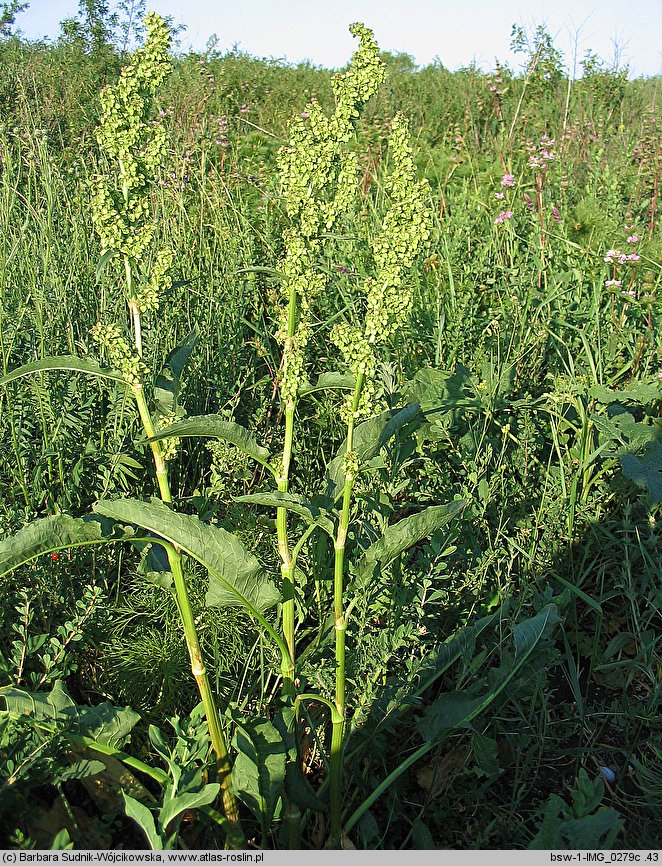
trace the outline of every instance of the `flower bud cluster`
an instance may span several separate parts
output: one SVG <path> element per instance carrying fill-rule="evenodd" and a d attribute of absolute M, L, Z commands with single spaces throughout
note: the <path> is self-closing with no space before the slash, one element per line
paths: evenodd
<path fill-rule="evenodd" d="M 105 324 L 97 323 L 90 331 L 93 338 L 101 347 L 106 349 L 112 367 L 121 372 L 128 385 L 139 385 L 149 371 L 137 353 L 133 352 L 116 324 Z"/>
<path fill-rule="evenodd" d="M 283 366 L 281 372 L 281 398 L 285 406 L 293 406 L 304 371 L 304 354 L 310 333 L 310 310 L 313 299 L 326 287 L 327 278 L 319 272 L 318 263 L 322 249 L 322 234 L 331 231 L 341 216 L 352 211 L 355 202 L 357 175 L 357 156 L 347 149 L 361 108 L 384 80 L 385 68 L 372 32 L 361 24 L 355 24 L 349 29 L 360 41 L 347 73 L 336 75 L 332 83 L 337 106 L 329 118 L 316 100 L 309 103 L 304 111 L 290 122 L 288 144 L 279 150 L 278 161 L 284 199 L 292 227 L 284 233 L 285 253 L 281 266 L 281 294 L 283 307 L 278 336 L 284 344 Z M 294 294 L 297 301 L 297 321 L 293 334 L 286 310 Z"/>
<path fill-rule="evenodd" d="M 166 23 L 155 13 L 149 13 L 145 20 L 148 33 L 144 47 L 136 51 L 131 62 L 122 71 L 117 84 L 106 86 L 101 94 L 101 118 L 95 134 L 99 145 L 111 162 L 118 165 L 118 176 L 99 175 L 92 181 L 92 205 L 93 219 L 104 250 L 113 249 L 132 259 L 140 258 L 153 237 L 154 227 L 149 219 L 150 209 L 148 194 L 156 172 L 165 154 L 166 134 L 162 124 L 150 120 L 151 99 L 171 68 L 169 53 L 170 34 Z"/>

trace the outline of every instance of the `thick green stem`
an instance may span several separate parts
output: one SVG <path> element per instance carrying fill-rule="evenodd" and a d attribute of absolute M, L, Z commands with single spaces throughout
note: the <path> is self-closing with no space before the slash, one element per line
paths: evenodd
<path fill-rule="evenodd" d="M 238 804 L 231 787 L 231 766 L 229 754 L 216 703 L 203 660 L 188 591 L 182 567 L 181 552 L 171 545 L 164 545 L 173 577 L 176 599 L 181 618 L 193 676 L 197 685 L 206 715 L 212 747 L 216 757 L 217 770 L 222 792 L 223 807 L 228 823 L 226 830 L 228 848 L 242 848 L 245 844 L 245 838 L 240 822 Z M 168 477 L 167 466 L 160 441 L 150 441 L 160 496 L 164 503 L 173 504 Z M 156 435 L 156 429 L 147 404 L 142 383 L 138 382 L 131 385 L 145 434 L 150 439 Z M 135 332 L 137 349 L 140 354 L 139 335 L 139 312 L 130 305 L 132 314 L 138 321 L 138 328 Z"/>
<path fill-rule="evenodd" d="M 290 548 L 288 535 L 287 518 L 287 510 L 280 507 L 277 511 L 276 521 L 279 553 L 281 559 L 282 591 L 283 598 L 282 615 L 283 633 L 292 664 L 292 669 L 284 680 L 283 687 L 285 694 L 294 696 L 294 678 L 295 640 L 294 634 L 295 620 L 294 576 L 295 564 Z M 282 470 L 277 480 L 279 492 L 287 493 L 289 480 L 289 468 L 291 459 L 294 423 L 294 407 L 287 407 L 285 415 L 285 439 Z"/>
<path fill-rule="evenodd" d="M 241 826 L 237 801 L 231 788 L 231 763 L 216 704 L 202 656 L 190 600 L 181 564 L 181 555 L 173 549 L 167 551 L 173 578 L 177 602 L 183 626 L 193 674 L 200 694 L 208 724 L 211 742 L 216 758 L 218 778 L 220 783 L 225 816 L 229 823 L 227 830 L 228 845 L 232 848 L 244 847 L 245 839 Z"/>
<path fill-rule="evenodd" d="M 343 603 L 345 550 L 350 520 L 351 499 L 355 477 L 354 459 L 352 459 L 355 418 L 359 405 L 364 379 L 363 374 L 358 374 L 356 382 L 347 430 L 345 479 L 339 525 L 334 545 L 335 551 L 334 576 L 334 612 L 336 671 L 335 704 L 337 715 L 333 715 L 330 757 L 330 793 L 331 843 L 335 848 L 340 844 L 342 789 L 343 776 L 342 757 L 345 729 L 345 718 L 346 704 L 345 700 L 346 684 L 345 656 L 346 648 L 346 620 Z"/>
<path fill-rule="evenodd" d="M 287 509 L 278 507 L 276 518 L 278 548 L 281 561 L 282 587 L 282 621 L 283 633 L 293 668 L 284 676 L 283 687 L 284 694 L 293 697 L 295 692 L 294 683 L 295 639 L 294 635 L 295 625 L 295 564 L 290 550 L 287 521 Z M 282 465 L 277 477 L 277 484 L 279 492 L 288 493 L 289 475 L 292 453 L 294 429 L 295 401 L 291 400 L 285 404 L 285 427 Z M 292 347 L 297 324 L 298 310 L 298 296 L 293 284 L 289 290 L 287 330 L 284 348 L 284 364 Z"/>

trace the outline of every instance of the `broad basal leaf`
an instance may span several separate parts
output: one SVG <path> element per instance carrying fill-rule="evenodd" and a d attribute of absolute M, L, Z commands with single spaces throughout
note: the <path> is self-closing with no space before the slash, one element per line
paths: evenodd
<path fill-rule="evenodd" d="M 98 363 L 90 359 L 73 356 L 54 356 L 41 359 L 22 366 L 0 378 L 0 386 L 37 372 L 54 371 L 63 371 L 78 372 L 126 384 L 123 375 L 118 371 L 101 367 Z"/>
<path fill-rule="evenodd" d="M 410 547 L 428 536 L 435 530 L 449 523 L 462 512 L 467 503 L 462 500 L 456 500 L 445 505 L 431 506 L 420 512 L 405 518 L 387 527 L 383 536 L 366 550 L 355 566 L 358 579 L 367 579 L 372 575 L 377 565 L 385 568 L 398 556 Z"/>
<path fill-rule="evenodd" d="M 269 720 L 258 718 L 238 721 L 234 742 L 237 753 L 232 771 L 232 782 L 234 791 L 259 819 L 264 833 L 268 832 L 285 781 L 287 749 L 281 734 Z"/>
<path fill-rule="evenodd" d="M 270 455 L 267 449 L 259 445 L 250 432 L 240 425 L 226 420 L 217 415 L 208 415 L 204 416 L 194 416 L 161 429 L 153 439 L 159 439 L 175 437 L 205 437 L 214 438 L 225 441 L 233 445 L 273 472 L 272 468 L 269 462 Z"/>
<path fill-rule="evenodd" d="M 29 716 L 37 720 L 51 720 L 62 724 L 65 730 L 73 734 L 88 737 L 106 745 L 118 748 L 124 744 L 140 716 L 128 707 L 118 708 L 107 702 L 91 707 L 77 705 L 67 692 L 62 683 L 57 681 L 50 692 L 31 692 L 10 686 L 0 689 L 0 698 L 4 699 L 7 713 L 17 716 Z"/>
<path fill-rule="evenodd" d="M 114 501 L 101 501 L 94 506 L 95 511 L 120 522 L 135 524 L 175 545 L 206 567 L 210 577 L 209 587 L 206 599 L 208 606 L 239 605 L 261 613 L 278 603 L 280 596 L 275 586 L 261 570 L 258 560 L 246 550 L 238 538 L 220 527 L 207 524 L 194 516 L 177 513 L 162 503 L 126 499 Z"/>

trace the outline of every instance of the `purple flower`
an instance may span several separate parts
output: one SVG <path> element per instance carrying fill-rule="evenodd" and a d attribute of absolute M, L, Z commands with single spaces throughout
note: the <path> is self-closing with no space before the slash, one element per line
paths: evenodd
<path fill-rule="evenodd" d="M 561 222 L 561 215 L 559 210 L 556 206 L 552 206 L 552 215 L 553 219 L 557 222 Z"/>
<path fill-rule="evenodd" d="M 503 192 L 496 192 L 495 194 L 495 198 L 501 200 L 505 198 L 505 193 Z"/>
<path fill-rule="evenodd" d="M 511 188 L 515 186 L 515 178 L 513 174 L 505 173 L 501 181 L 501 186 Z"/>
<path fill-rule="evenodd" d="M 497 90 L 497 86 L 495 85 L 491 85 L 489 88 L 490 92 L 496 92 Z"/>
<path fill-rule="evenodd" d="M 627 239 L 627 243 L 631 244 L 635 244 L 639 242 L 640 238 L 638 236 L 634 235 L 630 235 Z"/>
<path fill-rule="evenodd" d="M 626 256 L 626 260 L 629 262 L 636 262 L 640 260 L 640 256 L 636 253 L 633 253 Z"/>
<path fill-rule="evenodd" d="M 620 258 L 623 254 L 619 250 L 611 249 L 607 251 L 604 257 L 604 262 L 608 264 L 613 264 L 615 258 Z"/>
<path fill-rule="evenodd" d="M 618 288 L 622 287 L 622 282 L 618 280 L 614 279 L 610 279 L 610 280 L 605 281 L 604 285 L 608 288 L 614 287 L 618 287 Z"/>
<path fill-rule="evenodd" d="M 495 225 L 503 224 L 507 220 L 513 219 L 513 212 L 509 210 L 500 212 L 498 216 L 495 221 Z"/>

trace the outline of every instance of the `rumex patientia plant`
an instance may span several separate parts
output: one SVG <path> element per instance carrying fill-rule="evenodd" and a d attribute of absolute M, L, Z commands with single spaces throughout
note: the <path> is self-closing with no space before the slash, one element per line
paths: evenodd
<path fill-rule="evenodd" d="M 350 536 L 356 479 L 398 426 L 397 414 L 380 406 L 376 377 L 381 352 L 405 325 L 413 302 L 408 274 L 431 232 L 427 184 L 417 181 L 406 118 L 398 113 L 390 125 L 388 169 L 383 180 L 385 214 L 369 243 L 362 297 L 328 335 L 345 370 L 323 373 L 312 390 L 342 389 L 337 404 L 346 426 L 345 440 L 319 487 L 307 496 L 290 493 L 293 450 L 305 431 L 296 431 L 297 405 L 312 389 L 304 386 L 311 364 L 308 351 L 318 297 L 335 286 L 318 263 L 331 244 L 339 243 L 338 226 L 357 208 L 359 183 L 356 126 L 362 108 L 384 80 L 384 66 L 371 30 L 357 23 L 350 30 L 360 41 L 349 70 L 334 77 L 335 110 L 328 116 L 314 100 L 290 122 L 288 142 L 279 151 L 278 164 L 288 225 L 283 234 L 280 292 L 273 314 L 274 335 L 283 350 L 278 383 L 283 428 L 281 453 L 275 457 L 246 429 L 217 415 L 187 417 L 178 402 L 179 377 L 195 340 L 171 351 L 165 371 L 156 376 L 146 363 L 143 348 L 143 317 L 157 314 L 174 256 L 170 249 L 153 249 L 157 226 L 151 197 L 166 147 L 165 130 L 152 113 L 153 98 L 169 70 L 169 30 L 158 15 L 147 16 L 148 38 L 114 84 L 103 91 L 97 138 L 106 167 L 92 182 L 93 220 L 103 247 L 99 270 L 111 275 L 126 304 L 126 321 L 98 322 L 92 334 L 112 366 L 106 369 L 88 357 L 45 358 L 14 371 L 0 381 L 5 384 L 36 371 L 62 369 L 95 375 L 127 390 L 134 399 L 154 466 L 159 500 L 100 500 L 89 517 L 55 516 L 36 521 L 0 545 L 0 575 L 40 555 L 62 548 L 124 540 L 136 546 L 145 558 L 155 555 L 176 597 L 192 668 L 203 705 L 222 792 L 228 846 L 241 847 L 244 843 L 236 795 L 259 814 L 263 838 L 269 830 L 279 797 L 285 801 L 291 847 L 300 845 L 300 807 L 306 803 L 285 780 L 301 773 L 296 717 L 306 701 L 318 701 L 330 710 L 329 777 L 330 842 L 339 845 L 342 831 L 343 754 L 348 728 L 346 645 L 348 610 L 345 587 L 349 557 L 364 579 L 458 513 L 461 503 L 424 509 L 387 528 L 384 537 L 364 551 Z M 209 573 L 208 605 L 242 605 L 281 653 L 282 702 L 263 717 L 236 721 L 244 733 L 235 739 L 241 771 L 233 773 L 230 751 L 200 647 L 186 580 L 187 558 L 197 560 Z M 244 502 L 273 509 L 281 580 L 278 589 L 237 537 L 219 526 L 175 509 L 167 469 L 182 437 L 207 437 L 228 443 L 255 461 L 273 481 L 274 489 L 237 498 Z M 333 695 L 298 692 L 295 600 L 298 556 L 315 533 L 326 533 L 333 542 L 333 584 L 331 617 L 334 627 L 335 685 Z M 240 788 L 248 767 L 242 746 L 258 728 L 261 734 L 250 744 L 251 761 L 260 763 L 259 736 L 277 744 L 279 772 L 260 764 L 260 785 L 269 773 L 269 795 L 256 799 Z M 307 524 L 295 541 L 291 515 Z M 276 626 L 267 613 L 280 602 L 281 623 Z M 417 407 L 405 407 L 404 419 L 416 417 Z"/>

